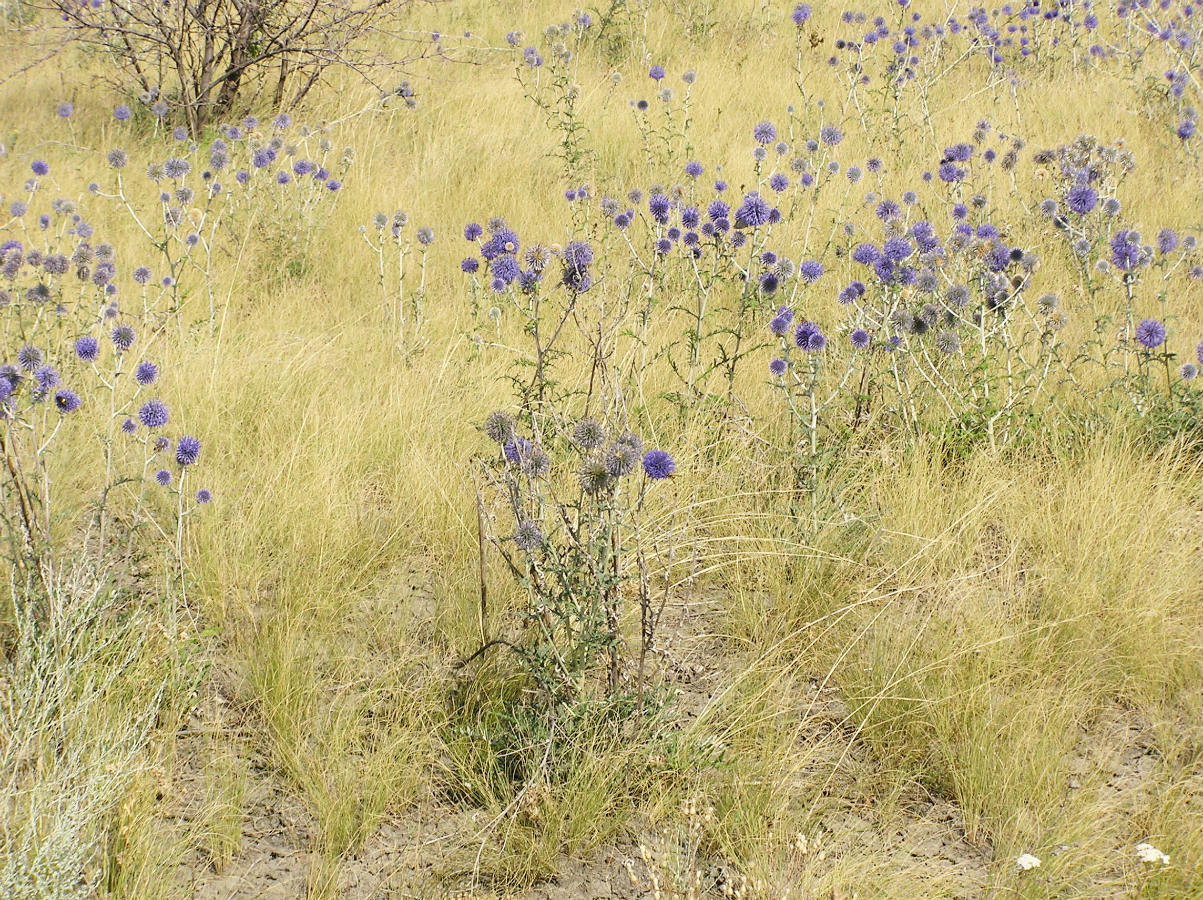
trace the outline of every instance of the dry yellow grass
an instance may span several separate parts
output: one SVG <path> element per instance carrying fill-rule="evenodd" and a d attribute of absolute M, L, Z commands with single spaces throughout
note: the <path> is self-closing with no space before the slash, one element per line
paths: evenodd
<path fill-rule="evenodd" d="M 416 8 L 406 27 L 484 37 L 446 41 L 457 59 L 424 63 L 414 74 L 420 108 L 354 116 L 371 95 L 338 75 L 297 119 L 328 120 L 335 145 L 353 145 L 357 160 L 301 274 L 282 272 L 277 248 L 254 236 L 216 275 L 229 292 L 219 336 L 202 329 L 163 337 L 164 396 L 205 444 L 205 475 L 217 498 L 190 534 L 188 615 L 161 607 L 130 684 L 168 684 L 157 733 L 137 750 L 115 815 L 102 872 L 89 872 L 85 893 L 118 897 L 178 897 L 192 890 L 254 897 L 266 886 L 256 853 L 282 848 L 300 858 L 280 879 L 310 896 L 519 895 L 547 876 L 616 854 L 637 860 L 639 889 L 683 897 L 719 869 L 739 896 L 1189 896 L 1203 891 L 1202 566 L 1199 454 L 1175 443 L 1151 450 L 1134 428 L 1039 449 L 953 451 L 936 441 L 865 447 L 834 463 L 828 478 L 840 512 L 808 519 L 778 500 L 779 477 L 740 435 L 714 435 L 711 421 L 648 410 L 648 434 L 675 451 L 680 472 L 654 515 L 690 546 L 699 572 L 675 598 L 707 610 L 679 617 L 665 666 L 701 653 L 709 682 L 681 698 L 681 738 L 664 749 L 602 737 L 575 747 L 560 779 L 517 789 L 464 731 L 448 699 L 456 661 L 479 645 L 477 509 L 467 464 L 484 446 L 478 427 L 489 410 L 509 404 L 506 352 L 471 353 L 469 301 L 458 268 L 462 223 L 501 214 L 519 233 L 566 241 L 562 169 L 544 116 L 522 97 L 502 35 L 514 27 L 533 35 L 570 12 L 562 3 L 457 1 Z M 676 177 L 648 169 L 627 100 L 646 93 L 648 64 L 694 70 L 692 154 L 703 161 L 746 160 L 750 126 L 799 102 L 784 5 L 740 0 L 630 1 L 626 36 L 612 55 L 587 47 L 576 71 L 595 194 Z M 1123 189 L 1126 217 L 1198 233 L 1200 169 L 1137 104 L 1133 85 L 1160 70 L 1155 59 L 1129 69 L 1115 63 L 1087 89 L 1064 90 L 1068 71 L 1029 68 L 980 93 L 981 62 L 971 60 L 936 85 L 901 141 L 850 127 L 842 157 L 886 156 L 883 194 L 910 188 L 943 145 L 966 138 L 980 118 L 1036 147 L 1061 145 L 1083 132 L 1126 143 L 1139 162 Z M 91 79 L 100 62 L 69 52 L 0 85 L 0 186 L 20 185 L 33 157 L 49 160 L 63 195 L 81 194 L 114 139 L 111 95 Z M 429 254 L 423 352 L 403 354 L 382 318 L 374 264 L 357 228 L 398 207 L 438 234 Z M 1165 299 L 1183 354 L 1203 330 L 1197 281 Z M 1020 224 L 1015 240 L 1048 241 L 1018 207 L 1031 196 L 998 179 L 990 201 Z M 483 720 L 501 697 L 500 668 L 483 665 L 469 688 Z M 780 419 L 775 395 L 750 374 L 741 396 L 755 420 Z M 132 249 L 139 237 L 122 216 L 98 205 L 88 219 Z M 122 141 L 135 172 L 164 154 L 164 137 Z M 103 734 L 117 712 L 105 705 L 82 717 L 72 740 Z M 496 560 L 489 573 L 498 627 L 514 591 Z M 811 96 L 837 96 L 835 77 L 821 64 L 806 74 Z M 13 69 L 32 51 L 20 30 L 0 33 Z M 1134 847 L 1147 841 L 1172 857 L 1164 869 L 1138 863 Z M 75 98 L 74 139 L 54 123 L 54 104 Z M 812 30 L 834 42 L 838 9 L 818 9 Z M 1050 249 L 1042 281 L 1074 283 Z M 672 386 L 654 367 L 645 386 L 649 398 Z M 1150 289 L 1136 301 L 1149 316 L 1162 310 Z M 1021 853 L 1040 856 L 1039 870 L 1016 870 Z M 733 185 L 751 173 L 732 161 Z M 915 849 L 935 839 L 945 854 Z"/>

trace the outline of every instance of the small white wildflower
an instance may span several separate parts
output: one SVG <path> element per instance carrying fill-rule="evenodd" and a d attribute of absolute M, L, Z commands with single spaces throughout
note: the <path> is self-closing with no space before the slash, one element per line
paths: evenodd
<path fill-rule="evenodd" d="M 1023 871 L 1027 871 L 1032 869 L 1037 868 L 1041 865 L 1041 860 L 1033 854 L 1025 853 L 1017 858 L 1016 863 L 1018 868 Z"/>
<path fill-rule="evenodd" d="M 1138 857 L 1142 862 L 1150 864 L 1159 863 L 1167 866 L 1170 862 L 1170 857 L 1162 851 L 1148 843 L 1139 843 L 1135 849 Z"/>

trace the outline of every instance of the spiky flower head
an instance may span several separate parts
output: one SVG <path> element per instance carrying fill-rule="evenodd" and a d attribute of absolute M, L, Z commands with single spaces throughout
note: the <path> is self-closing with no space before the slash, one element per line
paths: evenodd
<path fill-rule="evenodd" d="M 1149 349 L 1154 349 L 1164 343 L 1166 336 L 1166 329 L 1164 324 L 1157 319 L 1143 319 L 1137 326 L 1135 332 L 1136 339 L 1140 344 Z"/>
<path fill-rule="evenodd" d="M 539 478 L 545 476 L 550 471 L 551 461 L 547 452 L 540 447 L 535 446 L 521 456 L 520 467 L 523 473 L 533 478 Z"/>
<path fill-rule="evenodd" d="M 935 341 L 936 347 L 942 352 L 948 355 L 952 355 L 956 353 L 960 350 L 960 339 L 956 333 L 952 331 L 947 330 L 941 332 L 936 336 Z"/>
<path fill-rule="evenodd" d="M 584 417 L 575 424 L 573 431 L 573 440 L 582 450 L 592 450 L 602 445 L 606 439 L 606 432 L 604 427 L 595 417 Z"/>
<path fill-rule="evenodd" d="M 169 422 L 169 414 L 166 405 L 159 399 L 148 400 L 139 410 L 138 417 L 142 424 L 149 428 L 155 428 L 162 427 Z"/>
<path fill-rule="evenodd" d="M 59 390 L 55 394 L 55 406 L 61 414 L 69 414 L 79 409 L 81 405 L 81 401 L 79 395 L 75 392 L 69 389 L 64 388 Z"/>
<path fill-rule="evenodd" d="M 170 485 L 172 481 L 172 473 L 166 469 L 161 469 L 156 472 L 155 479 L 158 484 L 165 487 Z"/>
<path fill-rule="evenodd" d="M 505 412 L 499 410 L 490 413 L 485 422 L 484 429 L 486 434 L 490 439 L 499 444 L 505 444 L 513 440 L 515 433 L 514 419 Z"/>
<path fill-rule="evenodd" d="M 122 324 L 114 328 L 111 334 L 111 339 L 115 347 L 118 352 L 124 352 L 129 350 L 135 342 L 136 336 L 132 327 L 128 325 Z"/>
<path fill-rule="evenodd" d="M 185 435 L 180 438 L 177 444 L 175 457 L 178 464 L 182 466 L 187 466 L 195 464 L 198 459 L 201 446 L 200 442 L 196 437 Z"/>
<path fill-rule="evenodd" d="M 528 519 L 520 523 L 513 536 L 514 543 L 526 553 L 533 553 L 543 545 L 544 538 L 540 528 L 535 521 Z"/>
<path fill-rule="evenodd" d="M 158 366 L 152 362 L 148 361 L 144 361 L 139 363 L 135 370 L 135 379 L 140 386 L 147 386 L 154 383 L 157 378 L 159 371 Z"/>
<path fill-rule="evenodd" d="M 655 480 L 665 479 L 673 475 L 676 467 L 675 462 L 668 452 L 660 449 L 654 449 L 647 452 L 643 458 L 643 468 L 648 477 Z"/>
<path fill-rule="evenodd" d="M 212 499 L 212 494 L 210 490 L 206 488 L 200 488 L 196 494 L 196 502 L 201 505 L 208 504 Z"/>
<path fill-rule="evenodd" d="M 613 478 L 605 461 L 601 456 L 591 456 L 584 461 L 579 471 L 581 489 L 588 494 L 598 494 L 610 488 L 613 482 Z"/>

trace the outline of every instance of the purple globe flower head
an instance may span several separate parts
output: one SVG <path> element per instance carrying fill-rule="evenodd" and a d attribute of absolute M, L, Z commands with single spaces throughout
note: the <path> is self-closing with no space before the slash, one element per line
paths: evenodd
<path fill-rule="evenodd" d="M 789 177 L 782 173 L 776 173 L 769 177 L 769 185 L 772 190 L 779 193 L 785 191 L 789 186 Z"/>
<path fill-rule="evenodd" d="M 44 364 L 36 369 L 33 374 L 33 378 L 38 387 L 45 391 L 57 386 L 62 382 L 58 372 L 52 365 Z"/>
<path fill-rule="evenodd" d="M 897 217 L 901 216 L 901 209 L 898 203 L 890 199 L 883 199 L 876 207 L 875 212 L 878 218 L 884 222 Z"/>
<path fill-rule="evenodd" d="M 649 209 L 654 221 L 661 225 L 668 224 L 671 206 L 671 201 L 668 196 L 661 194 L 653 194 L 649 199 Z"/>
<path fill-rule="evenodd" d="M 170 451 L 172 444 L 171 440 L 165 436 L 160 435 L 154 440 L 153 449 L 155 453 L 165 452 Z"/>
<path fill-rule="evenodd" d="M 655 481 L 671 477 L 675 471 L 675 462 L 669 453 L 663 450 L 653 449 L 644 454 L 643 467 L 647 476 Z"/>
<path fill-rule="evenodd" d="M 870 343 L 870 335 L 863 329 L 856 329 L 850 333 L 850 344 L 855 349 L 864 349 L 868 347 Z"/>
<path fill-rule="evenodd" d="M 1157 319 L 1143 319 L 1136 327 L 1135 333 L 1136 339 L 1140 344 L 1149 349 L 1154 349 L 1161 345 L 1165 342 L 1167 332 L 1164 324 Z"/>
<path fill-rule="evenodd" d="M 805 3 L 799 3 L 794 8 L 791 14 L 791 19 L 795 25 L 801 28 L 810 18 L 812 13 L 811 6 Z"/>
<path fill-rule="evenodd" d="M 1171 253 L 1178 248 L 1180 242 L 1178 234 L 1170 228 L 1160 230 L 1157 236 L 1157 248 L 1159 253 L 1163 255 Z"/>
<path fill-rule="evenodd" d="M 515 257 L 510 254 L 505 254 L 492 261 L 490 268 L 491 274 L 496 278 L 500 279 L 506 284 L 512 283 L 518 276 L 520 272 L 520 267 Z"/>
<path fill-rule="evenodd" d="M 1131 232 L 1127 230 L 1120 230 L 1115 233 L 1110 242 L 1111 256 L 1111 263 L 1122 272 L 1130 272 L 1137 268 L 1140 262 L 1140 249 L 1138 245 L 1131 237 Z"/>
<path fill-rule="evenodd" d="M 766 120 L 758 123 L 753 130 L 753 138 L 758 144 L 766 146 L 775 142 L 779 133 L 773 123 Z"/>
<path fill-rule="evenodd" d="M 818 326 L 811 322 L 804 320 L 797 324 L 794 333 L 794 339 L 795 345 L 801 349 L 807 350 L 811 336 L 819 332 Z"/>
<path fill-rule="evenodd" d="M 128 435 L 132 435 L 136 433 L 137 429 L 137 424 L 134 419 L 127 417 L 122 423 L 121 428 L 122 432 Z"/>
<path fill-rule="evenodd" d="M 952 162 L 942 162 L 937 169 L 937 174 L 941 181 L 948 183 L 958 182 L 964 179 L 966 171 Z M 930 177 L 924 179 L 930 181 Z"/>
<path fill-rule="evenodd" d="M 201 505 L 204 505 L 210 503 L 212 499 L 212 494 L 210 490 L 206 488 L 200 488 L 196 494 L 196 502 Z"/>
<path fill-rule="evenodd" d="M 169 109 L 168 105 L 165 101 L 159 100 L 152 104 L 151 109 L 152 114 L 158 119 L 162 119 L 167 116 Z"/>
<path fill-rule="evenodd" d="M 730 212 L 728 204 L 721 200 L 713 200 L 707 208 L 707 216 L 712 222 L 716 222 L 720 219 L 728 217 Z"/>
<path fill-rule="evenodd" d="M 138 411 L 138 418 L 146 428 L 157 428 L 165 426 L 169 421 L 168 407 L 159 399 L 153 399 L 146 402 Z"/>
<path fill-rule="evenodd" d="M 54 398 L 55 405 L 58 411 L 62 414 L 69 414 L 79 409 L 81 405 L 81 401 L 79 395 L 75 392 L 69 389 L 64 388 L 57 391 Z"/>
<path fill-rule="evenodd" d="M 196 438 L 191 436 L 186 435 L 181 437 L 177 443 L 175 457 L 178 464 L 185 467 L 196 463 L 198 459 L 201 447 L 200 441 Z"/>
<path fill-rule="evenodd" d="M 1098 202 L 1098 195 L 1088 184 L 1080 182 L 1072 186 L 1066 194 L 1066 205 L 1076 214 L 1085 215 L 1094 209 Z"/>
<path fill-rule="evenodd" d="M 136 337 L 135 333 L 132 327 L 122 324 L 114 328 L 111 334 L 111 339 L 115 349 L 119 352 L 124 352 L 129 350 L 134 344 Z"/>
<path fill-rule="evenodd" d="M 700 222 L 700 213 L 696 207 L 686 207 L 681 212 L 682 225 L 686 228 L 691 229 L 696 229 Z"/>
<path fill-rule="evenodd" d="M 704 167 L 698 162 L 692 161 L 687 163 L 684 170 L 687 176 L 693 179 L 699 178 L 704 171 Z"/>
<path fill-rule="evenodd" d="M 475 241 L 483 235 L 483 227 L 477 223 L 469 223 L 464 230 L 464 236 L 467 241 Z"/>
<path fill-rule="evenodd" d="M 735 222 L 738 227 L 758 227 L 769 223 L 771 211 L 769 204 L 761 196 L 758 192 L 753 191 L 745 195 L 743 202 L 735 212 Z"/>
<path fill-rule="evenodd" d="M 172 473 L 166 469 L 159 469 L 155 475 L 155 479 L 158 484 L 165 487 L 170 485 L 172 481 Z"/>
<path fill-rule="evenodd" d="M 17 361 L 19 366 L 26 371 L 32 372 L 43 364 L 44 358 L 41 350 L 31 345 L 25 345 L 18 350 L 17 357 Z"/>
<path fill-rule="evenodd" d="M 1193 137 L 1197 131 L 1197 126 L 1194 120 L 1186 119 L 1181 122 L 1176 130 L 1176 134 L 1180 140 L 1185 141 Z"/>
<path fill-rule="evenodd" d="M 95 337 L 89 336 L 83 336 L 76 340 L 74 347 L 76 353 L 79 359 L 86 362 L 91 362 L 97 359 L 99 351 L 99 342 Z"/>
<path fill-rule="evenodd" d="M 894 262 L 900 262 L 911 256 L 914 251 L 911 245 L 903 237 L 892 237 L 887 240 L 883 246 L 883 256 L 888 259 Z"/>
<path fill-rule="evenodd" d="M 500 278 L 493 278 L 490 284 L 491 289 L 496 293 L 504 293 L 507 286 L 506 282 Z"/>
<path fill-rule="evenodd" d="M 1196 348 L 1196 358 L 1199 365 L 1203 367 L 1203 341 L 1202 339 Z"/>
<path fill-rule="evenodd" d="M 661 65 L 652 65 L 649 71 L 649 76 L 652 80 L 657 81 L 662 80 L 666 75 L 665 68 Z"/>
<path fill-rule="evenodd" d="M 773 376 L 780 377 L 786 373 L 787 369 L 787 364 L 785 360 L 780 358 L 776 358 L 769 363 L 769 371 Z"/>
<path fill-rule="evenodd" d="M 49 174 L 49 166 L 44 160 L 35 160 L 31 165 L 31 169 L 36 176 L 44 176 Z"/>
<path fill-rule="evenodd" d="M 147 386 L 154 383 L 157 378 L 159 371 L 158 366 L 152 362 L 148 361 L 144 361 L 139 363 L 135 370 L 135 379 L 140 386 Z"/>
<path fill-rule="evenodd" d="M 768 271 L 761 274 L 758 279 L 760 292 L 767 296 L 771 295 L 776 292 L 779 285 L 779 277 L 774 271 Z"/>
<path fill-rule="evenodd" d="M 521 437 L 516 437 L 504 443 L 502 448 L 505 458 L 511 463 L 517 465 L 521 463 L 521 460 L 529 454 L 533 448 L 533 444 L 528 439 Z"/>
<path fill-rule="evenodd" d="M 853 249 L 852 256 L 853 260 L 864 265 L 872 265 L 878 261 L 881 257 L 881 252 L 875 245 L 867 243 L 862 243 Z"/>
<path fill-rule="evenodd" d="M 117 121 L 122 122 L 129 120 L 131 118 L 132 114 L 130 107 L 124 104 L 120 104 L 115 107 L 113 113 L 114 117 Z"/>
<path fill-rule="evenodd" d="M 479 267 L 479 260 L 474 257 L 467 257 L 461 261 L 461 270 L 465 273 L 472 274 L 478 271 Z"/>
<path fill-rule="evenodd" d="M 820 141 L 827 146 L 836 146 L 842 141 L 844 136 L 842 131 L 835 125 L 829 124 L 821 128 L 820 133 Z"/>
<path fill-rule="evenodd" d="M 809 260 L 801 263 L 798 268 L 798 274 L 805 283 L 811 284 L 817 281 L 822 275 L 824 271 L 823 266 L 817 261 Z"/>

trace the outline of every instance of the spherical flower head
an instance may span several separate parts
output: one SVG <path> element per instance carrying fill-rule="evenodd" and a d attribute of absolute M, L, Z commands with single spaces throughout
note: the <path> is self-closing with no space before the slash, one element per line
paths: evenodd
<path fill-rule="evenodd" d="M 661 65 L 656 64 L 651 67 L 648 74 L 651 79 L 658 82 L 666 76 L 665 68 Z"/>
<path fill-rule="evenodd" d="M 198 504 L 203 505 L 210 503 L 212 499 L 212 494 L 210 490 L 206 488 L 201 488 L 196 492 L 195 499 Z"/>
<path fill-rule="evenodd" d="M 871 265 L 877 262 L 881 257 L 881 252 L 875 245 L 867 243 L 863 243 L 854 248 L 852 255 L 853 260 L 864 265 Z"/>
<path fill-rule="evenodd" d="M 605 460 L 602 456 L 594 455 L 584 461 L 579 471 L 580 484 L 583 491 L 587 494 L 594 495 L 604 492 L 613 485 L 614 478 L 611 474 Z"/>
<path fill-rule="evenodd" d="M 771 319 L 769 325 L 769 329 L 771 333 L 777 336 L 783 336 L 788 333 L 792 318 L 779 313 Z"/>
<path fill-rule="evenodd" d="M 178 464 L 185 467 L 195 464 L 198 460 L 201 447 L 200 442 L 196 437 L 186 435 L 181 437 L 177 443 L 175 457 Z"/>
<path fill-rule="evenodd" d="M 843 133 L 837 126 L 828 124 L 820 130 L 820 141 L 827 146 L 837 146 L 843 139 Z"/>
<path fill-rule="evenodd" d="M 685 172 L 688 177 L 696 179 L 704 172 L 704 168 L 699 162 L 691 161 L 685 165 Z"/>
<path fill-rule="evenodd" d="M 1098 202 L 1098 195 L 1087 183 L 1075 183 L 1066 194 L 1066 205 L 1076 214 L 1085 215 L 1095 208 Z"/>
<path fill-rule="evenodd" d="M 435 238 L 434 231 L 429 227 L 424 226 L 418 228 L 416 232 L 416 238 L 419 244 L 423 246 L 429 246 L 434 242 Z"/>
<path fill-rule="evenodd" d="M 630 474 L 639 466 L 641 446 L 619 439 L 607 449 L 603 456 L 603 460 L 608 473 L 614 478 L 620 478 Z"/>
<path fill-rule="evenodd" d="M 44 364 L 36 369 L 33 373 L 33 379 L 37 386 L 43 390 L 48 390 L 59 385 L 61 381 L 59 374 L 52 365 Z"/>
<path fill-rule="evenodd" d="M 859 350 L 867 348 L 870 343 L 870 335 L 863 329 L 856 329 L 850 333 L 850 342 L 852 347 Z"/>
<path fill-rule="evenodd" d="M 533 446 L 528 452 L 522 455 L 519 465 L 523 473 L 533 478 L 542 478 L 550 471 L 551 463 L 550 456 L 541 447 Z"/>
<path fill-rule="evenodd" d="M 503 453 L 506 459 L 511 463 L 517 465 L 521 463 L 522 458 L 528 454 L 533 447 L 532 443 L 526 438 L 516 436 L 505 443 L 502 447 Z"/>
<path fill-rule="evenodd" d="M 947 355 L 952 355 L 956 353 L 960 350 L 960 339 L 955 332 L 946 330 L 937 335 L 935 341 L 936 347 L 943 353 Z"/>
<path fill-rule="evenodd" d="M 157 377 L 159 372 L 158 366 L 152 362 L 148 361 L 144 361 L 139 363 L 135 370 L 135 379 L 139 385 L 146 386 L 153 384 Z"/>
<path fill-rule="evenodd" d="M 810 19 L 812 10 L 810 4 L 798 3 L 794 8 L 791 14 L 791 19 L 796 26 L 801 27 Z"/>
<path fill-rule="evenodd" d="M 506 284 L 512 283 L 518 276 L 520 272 L 520 267 L 515 257 L 509 254 L 505 254 L 493 260 L 490 267 L 490 271 L 494 278 L 499 279 Z"/>
<path fill-rule="evenodd" d="M 475 241 L 483 235 L 483 227 L 477 223 L 469 223 L 464 230 L 464 236 L 467 241 Z"/>
<path fill-rule="evenodd" d="M 758 227 L 769 223 L 771 208 L 758 192 L 753 191 L 745 195 L 743 202 L 735 212 L 735 220 L 737 225 L 745 227 Z"/>
<path fill-rule="evenodd" d="M 592 450 L 602 445 L 606 439 L 606 432 L 604 426 L 594 417 L 585 417 L 577 422 L 573 430 L 573 440 L 581 448 L 585 450 Z"/>
<path fill-rule="evenodd" d="M 1178 248 L 1180 242 L 1178 234 L 1170 228 L 1160 230 L 1157 236 L 1157 248 L 1159 253 L 1163 255 L 1171 253 Z"/>
<path fill-rule="evenodd" d="M 1180 368 L 1180 377 L 1185 381 L 1189 381 L 1195 379 L 1198 374 L 1198 367 L 1193 363 L 1188 363 L 1183 364 Z"/>
<path fill-rule="evenodd" d="M 17 357 L 18 366 L 27 371 L 32 372 L 43 364 L 44 358 L 41 350 L 31 345 L 25 345 L 18 350 Z"/>
<path fill-rule="evenodd" d="M 1135 332 L 1136 339 L 1140 344 L 1149 349 L 1154 349 L 1163 344 L 1166 338 L 1166 326 L 1160 321 L 1152 318 L 1142 320 L 1137 326 Z"/>
<path fill-rule="evenodd" d="M 772 190 L 779 193 L 785 191 L 789 186 L 789 177 L 782 173 L 774 173 L 769 179 L 769 185 Z"/>
<path fill-rule="evenodd" d="M 1117 269 L 1123 272 L 1130 272 L 1137 268 L 1140 262 L 1140 249 L 1138 244 L 1133 238 L 1133 233 L 1127 230 L 1120 230 L 1115 233 L 1110 242 L 1111 256 L 1111 262 Z"/>
<path fill-rule="evenodd" d="M 776 358 L 769 362 L 769 370 L 772 375 L 776 377 L 781 377 L 787 372 L 787 364 L 785 360 L 780 358 Z"/>
<path fill-rule="evenodd" d="M 172 481 L 172 473 L 166 469 L 159 469 L 155 475 L 155 479 L 158 484 L 165 487 L 170 485 Z"/>
<path fill-rule="evenodd" d="M 808 352 L 819 352 L 826 348 L 826 337 L 816 327 L 808 336 L 807 343 L 804 349 Z"/>
<path fill-rule="evenodd" d="M 114 328 L 111 334 L 111 339 L 115 349 L 119 352 L 124 352 L 129 350 L 134 344 L 136 337 L 133 327 L 123 324 Z"/>
<path fill-rule="evenodd" d="M 77 339 L 74 345 L 74 349 L 79 359 L 85 362 L 92 362 L 97 359 L 99 351 L 99 342 L 95 337 L 89 336 L 84 336 Z"/>
<path fill-rule="evenodd" d="M 146 428 L 157 428 L 165 426 L 169 421 L 169 414 L 166 406 L 160 399 L 151 399 L 139 409 L 138 418 Z"/>
<path fill-rule="evenodd" d="M 817 261 L 809 260 L 801 263 L 798 268 L 798 274 L 805 283 L 810 284 L 815 282 L 822 276 L 824 271 L 823 266 Z"/>
<path fill-rule="evenodd" d="M 522 522 L 517 528 L 513 537 L 514 543 L 522 550 L 527 553 L 533 553 L 543 545 L 544 540 L 543 535 L 537 523 L 529 519 Z"/>
<path fill-rule="evenodd" d="M 64 388 L 57 391 L 54 398 L 55 405 L 60 414 L 69 414 L 79 409 L 81 405 L 81 399 L 77 393 L 69 389 Z"/>
<path fill-rule="evenodd" d="M 760 121 L 753 129 L 753 138 L 758 144 L 766 146 L 775 142 L 778 135 L 777 129 L 773 123 L 768 121 Z"/>
<path fill-rule="evenodd" d="M 496 443 L 503 445 L 513 440 L 515 436 L 515 424 L 513 419 L 505 412 L 498 410 L 489 414 L 485 421 L 484 429 L 487 436 Z"/>
<path fill-rule="evenodd" d="M 35 160 L 31 165 L 31 169 L 36 176 L 44 176 L 49 174 L 49 166 L 44 160 Z"/>
<path fill-rule="evenodd" d="M 477 272 L 479 268 L 479 260 L 474 257 L 467 257 L 461 261 L 461 269 L 464 273 L 471 274 Z"/>
<path fill-rule="evenodd" d="M 900 262 L 908 258 L 914 251 L 910 243 L 901 237 L 892 237 L 887 240 L 883 247 L 883 256 L 887 259 L 893 262 Z"/>
<path fill-rule="evenodd" d="M 655 222 L 659 224 L 664 225 L 668 223 L 671 206 L 671 201 L 668 196 L 661 194 L 653 194 L 649 199 L 649 210 Z"/>
<path fill-rule="evenodd" d="M 136 433 L 137 429 L 137 423 L 131 418 L 127 417 L 123 422 L 121 426 L 121 431 L 128 435 L 132 435 Z"/>
<path fill-rule="evenodd" d="M 166 176 L 173 179 L 177 179 L 183 177 L 191 171 L 191 164 L 187 161 L 183 159 L 173 157 L 166 160 L 163 166 L 163 170 Z"/>
<path fill-rule="evenodd" d="M 124 104 L 120 104 L 114 108 L 113 115 L 115 120 L 122 122 L 129 120 L 131 118 L 132 114 L 130 107 Z"/>
<path fill-rule="evenodd" d="M 1203 367 L 1203 341 L 1200 341 L 1196 348 L 1196 358 L 1199 365 Z"/>
<path fill-rule="evenodd" d="M 675 462 L 668 452 L 658 449 L 654 449 L 647 452 L 643 458 L 643 467 L 646 475 L 654 481 L 671 477 L 675 471 Z"/>

